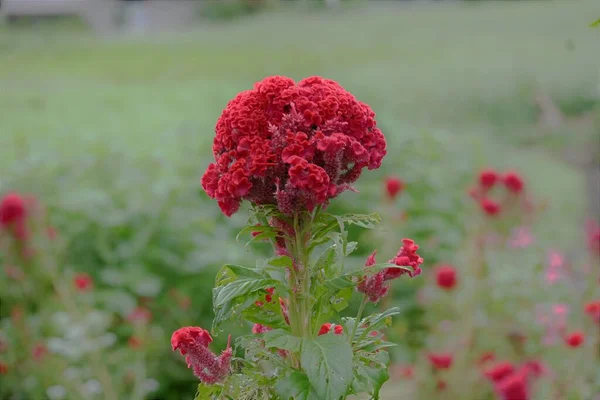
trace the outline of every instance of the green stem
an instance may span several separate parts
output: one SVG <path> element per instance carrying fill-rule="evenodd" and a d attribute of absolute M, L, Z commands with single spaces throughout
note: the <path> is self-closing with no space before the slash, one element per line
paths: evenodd
<path fill-rule="evenodd" d="M 363 298 L 361 302 L 353 328 L 352 333 L 350 336 L 350 344 L 352 345 L 360 320 L 361 317 L 365 307 L 368 300 L 367 296 L 363 296 Z"/>

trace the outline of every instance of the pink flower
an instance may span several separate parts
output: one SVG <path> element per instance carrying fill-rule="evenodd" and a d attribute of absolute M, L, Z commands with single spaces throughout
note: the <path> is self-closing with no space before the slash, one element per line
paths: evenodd
<path fill-rule="evenodd" d="M 584 309 L 585 313 L 589 315 L 594 321 L 600 323 L 600 300 L 597 301 L 591 302 L 590 302 L 586 304 Z"/>
<path fill-rule="evenodd" d="M 186 360 L 188 367 L 193 369 L 195 375 L 205 384 L 213 384 L 222 381 L 230 372 L 230 367 L 232 352 L 230 345 L 231 336 L 229 336 L 227 347 L 218 357 L 207 348 L 212 341 L 212 338 L 208 332 L 200 327 L 182 327 L 174 332 L 171 338 L 171 344 L 173 351 L 179 350 L 182 355 L 186 355 Z"/>
<path fill-rule="evenodd" d="M 450 265 L 440 265 L 436 270 L 436 280 L 438 287 L 447 290 L 452 290 L 456 286 L 457 282 L 456 271 L 454 267 Z"/>
<path fill-rule="evenodd" d="M 484 375 L 493 382 L 499 382 L 508 376 L 514 373 L 516 369 L 512 363 L 504 361 L 496 363 L 489 368 L 484 371 Z"/>
<path fill-rule="evenodd" d="M 489 216 L 495 216 L 499 214 L 501 210 L 501 205 L 496 202 L 495 201 L 488 198 L 484 198 L 480 200 L 480 205 L 483 211 Z"/>
<path fill-rule="evenodd" d="M 74 276 L 73 281 L 73 283 L 78 292 L 86 292 L 92 290 L 94 285 L 92 279 L 88 274 L 84 273 L 78 273 Z"/>
<path fill-rule="evenodd" d="M 404 182 L 398 178 L 394 177 L 388 177 L 385 181 L 386 191 L 390 199 L 395 199 L 399 193 L 401 193 L 404 187 Z"/>
<path fill-rule="evenodd" d="M 449 369 L 452 365 L 453 359 L 453 355 L 450 353 L 431 353 L 427 355 L 431 364 L 436 370 Z"/>
<path fill-rule="evenodd" d="M 10 193 L 5 195 L 0 202 L 0 232 L 3 230 L 7 230 L 17 241 L 25 241 L 29 235 L 26 224 L 28 204 L 29 200 L 16 193 Z"/>
<path fill-rule="evenodd" d="M 535 238 L 527 227 L 519 227 L 513 231 L 513 233 L 509 241 L 509 246 L 512 248 L 522 248 L 520 249 L 526 248 L 530 246 L 535 242 Z"/>
<path fill-rule="evenodd" d="M 565 258 L 563 254 L 558 251 L 554 250 L 550 250 L 548 257 L 548 264 L 549 268 L 555 269 L 563 267 L 565 263 Z"/>
<path fill-rule="evenodd" d="M 529 400 L 530 398 L 528 383 L 528 375 L 526 370 L 520 370 L 500 381 L 496 384 L 495 388 L 501 400 Z"/>
<path fill-rule="evenodd" d="M 127 319 L 130 323 L 134 323 L 147 324 L 152 319 L 152 315 L 151 311 L 144 307 L 138 306 L 131 311 L 127 317 Z"/>
<path fill-rule="evenodd" d="M 272 328 L 258 323 L 257 323 L 253 325 L 252 332 L 254 334 L 262 334 L 272 330 Z"/>
<path fill-rule="evenodd" d="M 39 362 L 45 357 L 48 352 L 46 346 L 40 343 L 38 343 L 33 347 L 32 352 L 32 357 L 35 362 Z"/>

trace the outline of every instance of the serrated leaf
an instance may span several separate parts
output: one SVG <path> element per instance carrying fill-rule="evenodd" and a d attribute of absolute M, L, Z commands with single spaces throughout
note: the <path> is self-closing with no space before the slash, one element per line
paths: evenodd
<path fill-rule="evenodd" d="M 288 332 L 282 329 L 276 329 L 265 333 L 263 336 L 264 341 L 267 348 L 276 348 L 290 351 L 295 352 L 299 352 L 301 344 L 301 338 L 292 335 Z"/>
<path fill-rule="evenodd" d="M 352 349 L 344 336 L 338 335 L 322 335 L 313 339 L 309 338 L 305 338 L 302 343 L 301 356 L 301 363 L 311 385 L 314 389 L 319 399 L 338 399 L 345 394 L 352 381 L 353 368 L 352 363 L 353 354 Z"/>
<path fill-rule="evenodd" d="M 215 290 L 214 307 L 220 307 L 226 303 L 236 298 L 253 293 L 266 288 L 274 286 L 279 282 L 273 279 L 259 278 L 245 278 L 243 279 L 238 279 L 226 285 L 213 289 Z"/>
<path fill-rule="evenodd" d="M 221 393 L 222 389 L 220 386 L 214 385 L 206 385 L 201 382 L 198 386 L 196 394 L 193 400 L 216 400 Z"/>
<path fill-rule="evenodd" d="M 366 229 L 373 229 L 377 227 L 381 224 L 381 217 L 377 214 L 374 213 L 370 214 L 347 214 L 335 217 L 343 223 L 356 225 L 362 227 Z"/>
<path fill-rule="evenodd" d="M 371 395 L 373 400 L 379 400 L 379 393 L 383 385 L 389 378 L 388 370 L 387 370 L 389 362 L 389 354 L 386 352 L 380 352 L 366 357 L 362 357 L 358 354 L 355 356 L 354 363 L 357 367 L 354 377 L 356 378 L 352 386 L 358 386 L 357 388 L 359 392 L 366 389 Z M 357 383 L 361 383 L 364 385 L 354 385 Z"/>
<path fill-rule="evenodd" d="M 265 277 L 260 273 L 258 269 L 237 265 L 231 264 L 223 265 L 217 274 L 215 281 L 216 281 L 216 286 L 218 287 L 231 282 L 235 281 L 237 277 L 255 278 L 260 279 Z"/>
<path fill-rule="evenodd" d="M 281 399 L 288 400 L 318 400 L 319 398 L 312 387 L 306 374 L 297 371 L 282 379 L 279 379 L 275 387 L 275 388 Z"/>
<path fill-rule="evenodd" d="M 341 290 L 330 299 L 330 303 L 336 312 L 340 312 L 348 307 L 350 298 L 351 298 L 353 293 L 354 293 L 353 289 L 350 287 Z"/>

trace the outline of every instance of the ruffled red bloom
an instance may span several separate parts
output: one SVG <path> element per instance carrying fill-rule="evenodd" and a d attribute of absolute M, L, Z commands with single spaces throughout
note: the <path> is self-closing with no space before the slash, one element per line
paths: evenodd
<path fill-rule="evenodd" d="M 412 239 L 403 239 L 403 245 L 394 258 L 387 262 L 399 266 L 403 266 L 410 267 L 414 270 L 409 271 L 399 268 L 386 268 L 371 276 L 363 276 L 357 287 L 358 291 L 365 294 L 371 302 L 377 302 L 388 293 L 389 286 L 386 282 L 406 274 L 412 277 L 418 276 L 422 271 L 420 267 L 424 260 L 416 253 L 419 247 Z M 376 250 L 368 258 L 365 264 L 366 268 L 375 264 L 375 260 Z"/>
<path fill-rule="evenodd" d="M 394 177 L 388 177 L 385 181 L 386 192 L 391 199 L 396 199 L 397 195 L 401 193 L 404 187 L 404 182 L 398 178 Z"/>
<path fill-rule="evenodd" d="M 449 353 L 431 353 L 427 355 L 431 364 L 436 370 L 449 369 L 452 365 L 453 359 L 453 355 Z"/>
<path fill-rule="evenodd" d="M 147 324 L 152 319 L 152 315 L 151 311 L 144 307 L 138 307 L 131 311 L 127 317 L 127 320 L 132 323 L 136 323 Z"/>
<path fill-rule="evenodd" d="M 209 196 L 217 200 L 223 213 L 229 217 L 238 210 L 242 200 L 247 200 L 256 204 L 276 204 L 283 213 L 292 213 L 302 210 L 312 210 L 316 205 L 324 204 L 348 188 L 360 175 L 364 168 L 377 169 L 386 153 L 385 138 L 376 125 L 375 115 L 369 106 L 358 101 L 336 82 L 318 77 L 307 78 L 296 84 L 292 79 L 280 76 L 271 76 L 255 84 L 253 89 L 242 92 L 229 102 L 216 124 L 213 151 L 215 162 L 210 164 L 202 178 L 202 186 Z"/>
<path fill-rule="evenodd" d="M 496 202 L 495 201 L 488 198 L 484 198 L 480 200 L 480 205 L 482 209 L 486 214 L 490 216 L 494 216 L 498 215 L 501 209 L 501 205 Z"/>
<path fill-rule="evenodd" d="M 443 289 L 450 290 L 456 286 L 457 282 L 456 271 L 454 267 L 450 265 L 442 265 L 437 268 L 436 275 L 436 281 L 438 286 Z"/>
<path fill-rule="evenodd" d="M 505 173 L 503 178 L 503 182 L 507 189 L 513 193 L 518 194 L 522 192 L 524 187 L 524 183 L 523 180 L 519 174 L 513 171 Z"/>
<path fill-rule="evenodd" d="M 272 330 L 272 328 L 258 323 L 257 323 L 253 325 L 252 332 L 254 334 L 262 334 Z"/>
<path fill-rule="evenodd" d="M 484 371 L 484 375 L 493 382 L 500 382 L 500 381 L 514 373 L 516 370 L 515 366 L 511 362 L 502 361 L 497 363 L 488 368 Z"/>
<path fill-rule="evenodd" d="M 496 384 L 495 388 L 501 400 L 529 400 L 530 398 L 528 383 L 528 376 L 527 371 L 520 370 L 507 377 Z"/>
<path fill-rule="evenodd" d="M 205 384 L 213 384 L 222 381 L 230 372 L 230 367 L 232 352 L 230 345 L 231 335 L 229 338 L 227 347 L 218 357 L 207 348 L 213 339 L 207 331 L 199 327 L 183 327 L 174 332 L 171 338 L 171 344 L 173 351 L 179 350 L 182 355 L 186 355 L 186 360 L 188 367 L 193 369 L 195 375 Z"/>
<path fill-rule="evenodd" d="M 487 190 L 494 186 L 497 181 L 498 181 L 499 177 L 498 173 L 495 170 L 491 169 L 486 169 L 482 171 L 481 170 L 479 177 L 479 183 L 481 187 Z"/>
<path fill-rule="evenodd" d="M 8 374 L 9 369 L 7 364 L 0 362 L 0 375 L 4 375 Z"/>
<path fill-rule="evenodd" d="M 566 344 L 571 347 L 576 348 L 580 346 L 584 343 L 584 337 L 585 339 L 583 332 L 578 331 L 572 333 L 568 335 L 565 339 Z"/>
<path fill-rule="evenodd" d="M 85 292 L 89 291 L 93 288 L 94 284 L 92 279 L 88 274 L 84 273 L 78 273 L 74 276 L 73 281 L 73 283 L 78 292 Z"/>
<path fill-rule="evenodd" d="M 588 314 L 594 321 L 599 322 L 600 322 L 600 300 L 598 301 L 591 302 L 586 304 L 584 309 L 586 314 Z"/>

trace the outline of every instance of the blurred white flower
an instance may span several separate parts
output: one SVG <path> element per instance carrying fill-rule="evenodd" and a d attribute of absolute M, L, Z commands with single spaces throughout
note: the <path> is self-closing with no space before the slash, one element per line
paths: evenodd
<path fill-rule="evenodd" d="M 99 347 L 103 347 L 104 348 L 109 347 L 115 344 L 117 340 L 117 336 L 113 333 L 109 332 L 99 337 L 97 341 Z"/>
<path fill-rule="evenodd" d="M 65 398 L 66 396 L 66 391 L 64 387 L 59 385 L 49 387 L 46 391 L 46 392 L 48 396 L 51 400 L 60 400 Z"/>
<path fill-rule="evenodd" d="M 81 371 L 77 368 L 73 367 L 67 367 L 62 375 L 68 380 L 72 380 L 76 379 L 81 375 Z"/>
<path fill-rule="evenodd" d="M 83 390 L 86 394 L 93 395 L 98 394 L 102 392 L 102 386 L 100 382 L 96 380 L 93 379 L 88 381 L 83 385 Z"/>
<path fill-rule="evenodd" d="M 62 312 L 58 312 L 53 315 L 53 320 L 56 325 L 60 328 L 62 328 L 70 325 L 70 318 L 68 314 L 69 313 L 64 312 L 60 311 Z"/>
<path fill-rule="evenodd" d="M 151 379 L 146 379 L 142 382 L 142 386 L 143 390 L 147 393 L 156 391 L 159 387 L 159 382 L 154 379 L 150 378 Z"/>

